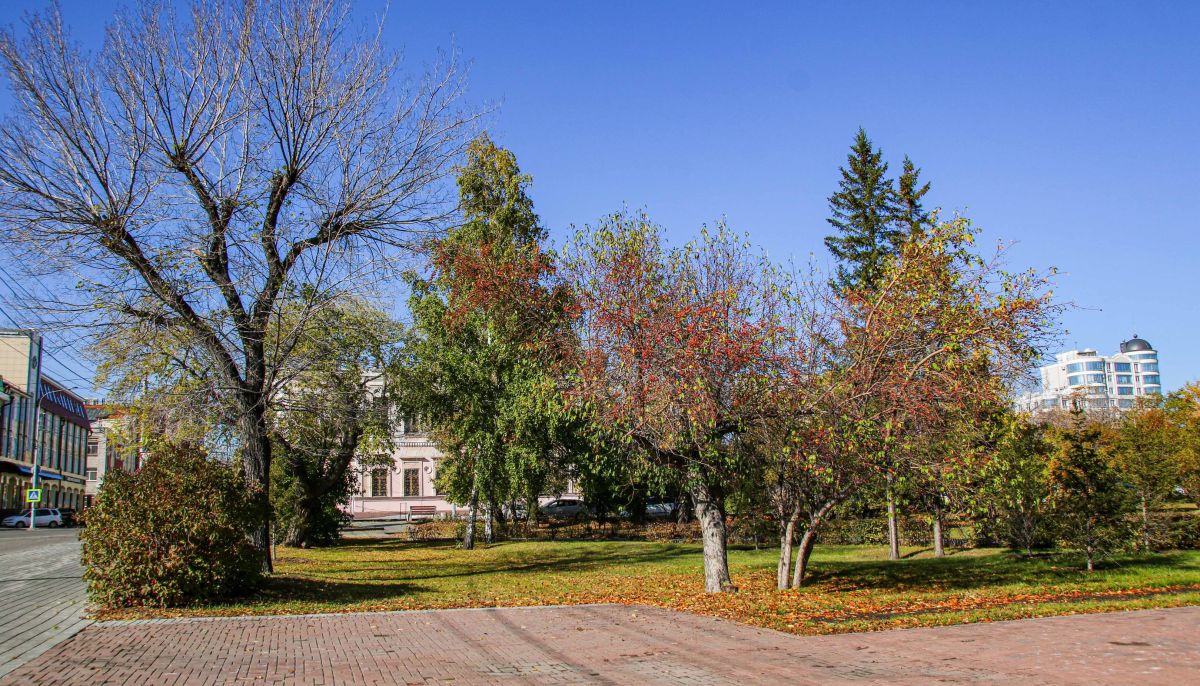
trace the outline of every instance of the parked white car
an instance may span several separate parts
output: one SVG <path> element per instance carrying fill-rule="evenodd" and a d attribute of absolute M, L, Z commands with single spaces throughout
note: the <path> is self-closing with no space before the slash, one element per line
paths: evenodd
<path fill-rule="evenodd" d="M 52 528 L 59 527 L 63 524 L 61 513 L 57 509 L 47 508 L 40 508 L 36 510 L 36 526 Z M 22 528 L 28 528 L 30 525 L 30 512 L 25 512 L 4 518 L 0 525 L 11 528 L 15 527 Z"/>
<path fill-rule="evenodd" d="M 556 519 L 572 519 L 587 516 L 587 509 L 584 502 L 578 499 L 566 498 L 560 498 L 545 504 L 540 507 L 541 514 L 546 517 Z"/>

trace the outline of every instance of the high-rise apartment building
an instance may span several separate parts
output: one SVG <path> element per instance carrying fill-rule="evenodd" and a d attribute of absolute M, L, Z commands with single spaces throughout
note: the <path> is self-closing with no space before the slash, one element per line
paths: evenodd
<path fill-rule="evenodd" d="M 1162 394 L 1162 389 L 1158 353 L 1150 343 L 1136 335 L 1120 344 L 1120 352 L 1109 356 L 1104 356 L 1091 349 L 1074 350 L 1056 354 L 1054 362 L 1040 368 L 1041 390 L 1022 396 L 1017 402 L 1018 409 L 1033 412 L 1060 409 L 1071 409 L 1076 401 L 1084 403 L 1084 408 L 1090 410 L 1114 409 L 1125 410 L 1136 406 L 1138 398 Z"/>

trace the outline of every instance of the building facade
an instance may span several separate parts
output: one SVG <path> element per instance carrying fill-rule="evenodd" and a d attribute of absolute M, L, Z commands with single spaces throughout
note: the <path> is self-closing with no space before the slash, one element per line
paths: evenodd
<path fill-rule="evenodd" d="M 461 508 L 436 491 L 436 481 L 438 466 L 443 455 L 415 420 L 404 418 L 398 419 L 393 452 L 383 460 L 357 461 L 353 464 L 354 476 L 353 496 L 350 505 L 351 514 L 356 517 L 366 518 L 400 514 L 406 515 L 421 514 L 456 515 Z"/>
<path fill-rule="evenodd" d="M 86 454 L 87 458 L 84 506 L 88 507 L 92 505 L 106 474 L 113 470 L 122 470 L 135 473 L 139 468 L 141 456 L 137 444 L 128 433 L 130 426 L 128 418 L 121 409 L 106 405 L 95 403 L 86 407 L 92 430 L 88 438 Z"/>
<path fill-rule="evenodd" d="M 64 386 L 43 374 L 38 378 L 42 345 L 40 336 L 35 332 L 20 330 L 0 330 L 0 385 L 3 389 L 0 434 L 0 510 L 17 511 L 25 508 L 24 491 L 32 487 L 36 467 L 39 487 L 43 490 L 41 506 L 82 508 L 84 501 L 87 441 L 90 425 L 82 399 Z"/>
<path fill-rule="evenodd" d="M 1056 354 L 1054 362 L 1039 368 L 1040 390 L 1022 396 L 1016 403 L 1019 410 L 1030 412 L 1072 409 L 1076 403 L 1082 403 L 1084 409 L 1093 411 L 1106 410 L 1122 411 L 1135 408 L 1139 399 L 1163 394 L 1158 354 L 1150 342 L 1135 336 L 1121 343 L 1117 354 L 1104 356 L 1091 349 L 1074 350 Z"/>

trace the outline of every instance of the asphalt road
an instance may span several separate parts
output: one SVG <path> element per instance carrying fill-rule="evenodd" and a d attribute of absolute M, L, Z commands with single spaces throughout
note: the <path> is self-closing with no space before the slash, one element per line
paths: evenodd
<path fill-rule="evenodd" d="M 81 576 L 79 529 L 40 529 L 33 531 L 22 529 L 0 529 L 0 677 L 6 674 L 75 634 L 91 622 L 83 618 L 86 602 L 85 586 Z"/>

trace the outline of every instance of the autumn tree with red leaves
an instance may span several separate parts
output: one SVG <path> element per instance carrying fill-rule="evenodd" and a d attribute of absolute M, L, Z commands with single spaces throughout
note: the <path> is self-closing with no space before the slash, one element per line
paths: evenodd
<path fill-rule="evenodd" d="M 965 219 L 932 225 L 927 231 L 909 238 L 874 290 L 839 290 L 828 294 L 834 337 L 827 341 L 831 367 L 818 377 L 797 378 L 803 386 L 789 441 L 793 495 L 791 529 L 802 515 L 808 514 L 806 534 L 800 541 L 796 564 L 780 559 L 780 587 L 789 568 L 794 570 L 790 585 L 802 583 L 815 532 L 838 505 L 873 478 L 917 468 L 930 451 L 916 449 L 920 431 L 927 436 L 973 413 L 986 413 L 1005 397 L 1006 381 L 1028 368 L 1038 355 L 1044 336 L 1060 307 L 1052 301 L 1049 274 L 1004 271 L 1003 249 L 986 260 L 969 252 L 976 233 Z M 786 538 L 780 556 L 792 554 Z M 814 413 L 812 395 L 817 393 L 821 401 Z M 938 464 L 937 469 L 953 469 L 952 464 Z M 953 455 L 938 460 L 960 459 Z"/>
<path fill-rule="evenodd" d="M 569 397 L 591 410 L 596 420 L 630 445 L 630 457 L 673 472 L 689 491 L 702 530 L 706 592 L 735 592 L 729 573 L 726 551 L 725 498 L 739 478 L 742 455 L 736 440 L 747 428 L 775 410 L 774 396 L 793 361 L 787 354 L 786 333 L 781 324 L 785 297 L 775 269 L 766 257 L 751 250 L 744 238 L 719 225 L 682 248 L 665 247 L 661 229 L 643 215 L 619 213 L 578 235 L 565 264 L 575 290 L 579 345 Z"/>

